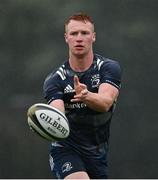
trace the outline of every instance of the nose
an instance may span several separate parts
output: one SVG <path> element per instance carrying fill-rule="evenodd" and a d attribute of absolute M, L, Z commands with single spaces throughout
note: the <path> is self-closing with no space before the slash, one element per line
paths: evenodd
<path fill-rule="evenodd" d="M 81 33 L 78 33 L 76 39 L 77 42 L 82 42 L 83 41 L 83 37 Z"/>

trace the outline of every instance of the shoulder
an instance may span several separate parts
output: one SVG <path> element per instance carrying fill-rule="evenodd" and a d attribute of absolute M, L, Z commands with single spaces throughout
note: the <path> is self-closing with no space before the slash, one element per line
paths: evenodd
<path fill-rule="evenodd" d="M 64 62 L 64 63 L 60 65 L 47 75 L 44 82 L 46 83 L 46 82 L 58 80 L 64 80 L 66 77 L 65 69 L 66 65 L 66 62 Z"/>
<path fill-rule="evenodd" d="M 108 66 L 120 66 L 120 65 L 119 61 L 105 57 L 101 55 L 97 54 L 95 54 L 95 59 L 98 66 L 99 67 L 103 66 L 101 65 Z"/>
<path fill-rule="evenodd" d="M 110 84 L 115 86 L 116 88 L 120 89 L 121 86 L 122 72 L 119 62 L 115 60 L 103 57 L 104 56 L 96 55 L 96 61 L 98 66 L 98 70 L 101 78 L 101 83 L 110 83 Z"/>
<path fill-rule="evenodd" d="M 95 58 L 97 65 L 98 69 L 102 71 L 102 70 L 106 71 L 104 70 L 109 70 L 120 71 L 121 73 L 121 67 L 119 61 L 113 59 L 107 58 L 98 54 L 95 54 Z"/>

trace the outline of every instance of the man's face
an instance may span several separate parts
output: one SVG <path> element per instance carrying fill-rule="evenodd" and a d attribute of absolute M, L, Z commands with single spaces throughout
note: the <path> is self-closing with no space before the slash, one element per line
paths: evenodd
<path fill-rule="evenodd" d="M 86 22 L 71 20 L 67 26 L 66 25 L 65 40 L 69 47 L 70 53 L 76 56 L 83 56 L 89 53 L 92 49 L 93 42 L 95 41 L 95 36 L 94 27 L 90 22 Z"/>

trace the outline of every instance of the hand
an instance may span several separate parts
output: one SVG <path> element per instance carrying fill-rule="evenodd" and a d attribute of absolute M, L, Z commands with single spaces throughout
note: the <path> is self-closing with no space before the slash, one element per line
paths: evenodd
<path fill-rule="evenodd" d="M 76 102 L 83 101 L 86 97 L 88 93 L 87 86 L 84 84 L 80 83 L 78 76 L 75 75 L 74 78 L 74 87 L 76 94 L 74 97 L 74 99 L 71 99 L 71 102 Z"/>
<path fill-rule="evenodd" d="M 84 84 L 80 83 L 79 79 L 77 75 L 75 75 L 74 78 L 74 87 L 76 94 L 80 94 L 82 90 L 86 88 Z"/>

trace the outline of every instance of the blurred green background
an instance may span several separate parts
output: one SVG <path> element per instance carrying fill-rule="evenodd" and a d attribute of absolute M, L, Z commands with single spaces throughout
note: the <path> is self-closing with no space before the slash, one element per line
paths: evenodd
<path fill-rule="evenodd" d="M 1 119 L 0 132 L 1 145 L 0 152 L 0 178 L 52 178 L 49 167 L 48 158 L 49 142 L 42 139 L 30 131 L 28 127 L 26 114 L 28 107 L 37 102 L 44 102 L 42 88 L 43 82 L 47 74 L 56 67 L 68 58 L 67 48 L 64 41 L 64 22 L 67 17 L 77 12 L 85 12 L 92 16 L 95 22 L 97 36 L 97 40 L 94 46 L 94 51 L 108 57 L 119 61 L 123 69 L 123 74 L 122 87 L 117 108 L 112 122 L 111 131 L 109 157 L 109 170 L 110 178 L 158 178 L 158 118 L 157 104 L 158 95 L 157 74 L 158 62 L 157 58 L 158 46 L 158 0 L 69 0 L 1 0 L 0 3 L 0 100 Z"/>

